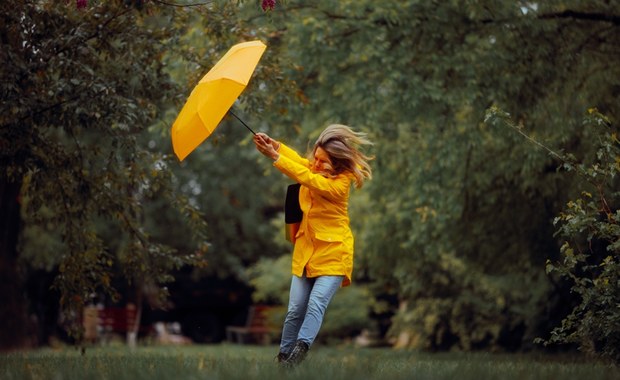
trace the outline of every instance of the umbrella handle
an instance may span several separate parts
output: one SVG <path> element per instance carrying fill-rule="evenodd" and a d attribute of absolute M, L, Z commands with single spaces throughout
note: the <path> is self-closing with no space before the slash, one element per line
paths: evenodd
<path fill-rule="evenodd" d="M 252 134 L 256 135 L 256 133 L 240 118 L 231 111 L 229 110 L 228 112 L 243 124 Z"/>

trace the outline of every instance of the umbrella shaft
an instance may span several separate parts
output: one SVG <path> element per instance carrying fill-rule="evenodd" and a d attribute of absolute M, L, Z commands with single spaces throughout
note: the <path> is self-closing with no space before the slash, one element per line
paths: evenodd
<path fill-rule="evenodd" d="M 229 110 L 228 112 L 243 124 L 252 134 L 256 135 L 256 134 L 244 121 L 231 111 Z"/>

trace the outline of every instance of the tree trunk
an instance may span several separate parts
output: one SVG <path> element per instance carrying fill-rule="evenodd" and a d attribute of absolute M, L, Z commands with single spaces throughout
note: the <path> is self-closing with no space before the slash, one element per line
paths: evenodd
<path fill-rule="evenodd" d="M 28 321 L 22 280 L 17 265 L 18 254 L 17 249 L 17 244 L 21 225 L 20 202 L 19 198 L 21 186 L 21 181 L 14 182 L 9 180 L 4 173 L 0 173 L 0 301 L 0 320 L 2 324 L 0 331 L 0 352 L 24 347 L 28 339 Z"/>
<path fill-rule="evenodd" d="M 133 349 L 137 347 L 137 340 L 141 324 L 141 318 L 143 306 L 143 293 L 142 289 L 143 285 L 141 284 L 137 286 L 136 293 L 136 304 L 127 305 L 127 308 L 131 307 L 135 309 L 133 313 L 134 317 L 131 321 L 132 323 L 128 326 L 126 340 L 129 347 Z"/>

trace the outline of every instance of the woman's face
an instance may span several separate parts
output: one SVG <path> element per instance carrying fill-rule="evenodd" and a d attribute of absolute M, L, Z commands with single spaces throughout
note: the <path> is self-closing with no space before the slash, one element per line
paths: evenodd
<path fill-rule="evenodd" d="M 324 173 L 326 172 L 331 173 L 333 169 L 332 163 L 330 158 L 326 151 L 322 147 L 317 147 L 314 154 L 314 159 L 311 168 L 312 172 L 317 173 Z"/>

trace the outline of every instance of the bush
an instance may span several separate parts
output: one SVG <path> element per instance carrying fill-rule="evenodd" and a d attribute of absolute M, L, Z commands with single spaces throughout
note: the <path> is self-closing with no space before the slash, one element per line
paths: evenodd
<path fill-rule="evenodd" d="M 396 348 L 406 347 L 410 348 L 435 351 L 442 350 L 458 350 L 467 351 L 483 349 L 494 351 L 514 350 L 522 346 L 523 342 L 534 338 L 528 328 L 544 301 L 548 291 L 543 277 L 531 272 L 529 276 L 524 273 L 493 275 L 486 274 L 455 255 L 444 253 L 433 265 L 434 271 L 421 281 L 434 290 L 414 299 L 401 302 L 388 334 Z"/>
<path fill-rule="evenodd" d="M 608 120 L 595 110 L 590 110 L 583 125 L 588 128 L 596 128 L 598 133 L 596 157 L 578 162 L 572 157 L 567 157 L 564 166 L 567 170 L 578 172 L 583 180 L 583 188 L 580 197 L 567 203 L 565 210 L 553 221 L 558 228 L 558 235 L 566 240 L 561 249 L 563 260 L 557 263 L 547 262 L 547 273 L 556 274 L 572 282 L 572 291 L 579 296 L 580 302 L 562 322 L 561 326 L 554 329 L 546 343 L 577 343 L 582 351 L 597 354 L 620 363 L 620 261 L 618 255 L 620 251 L 620 183 L 618 175 L 620 171 L 620 143 Z"/>
<path fill-rule="evenodd" d="M 584 352 L 597 355 L 620 362 L 620 264 L 618 256 L 620 252 L 620 170 L 620 140 L 610 121 L 595 109 L 590 109 L 583 123 L 583 127 L 594 131 L 592 141 L 593 153 L 578 160 L 574 155 L 555 152 L 521 131 L 510 119 L 509 115 L 493 107 L 487 114 L 487 118 L 497 119 L 516 130 L 529 140 L 562 161 L 562 168 L 579 176 L 580 195 L 567 203 L 566 208 L 553 220 L 557 230 L 556 235 L 564 240 L 561 247 L 562 258 L 557 262 L 546 261 L 547 274 L 571 281 L 571 290 L 577 297 L 577 304 L 559 326 L 553 329 L 549 338 L 536 340 L 546 345 L 555 344 L 576 344 Z"/>
<path fill-rule="evenodd" d="M 357 335 L 363 329 L 374 330 L 374 326 L 369 316 L 370 312 L 371 297 L 363 286 L 351 285 L 338 291 L 329 305 L 318 337 L 319 341 L 326 342 L 345 339 Z M 254 302 L 281 305 L 283 308 L 277 308 L 271 318 L 281 325 L 283 323 L 289 296 L 289 290 L 291 279 L 291 255 L 284 255 L 277 259 L 263 259 L 248 269 L 250 283 L 255 289 L 252 296 Z"/>

